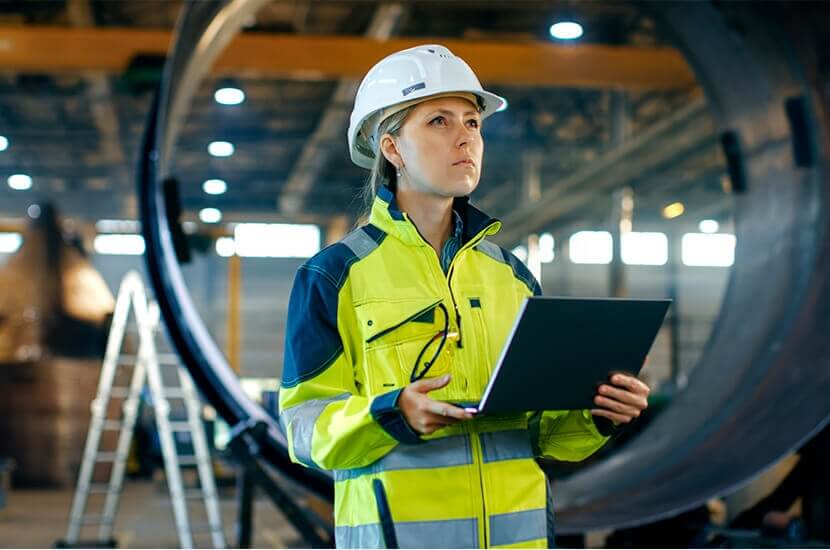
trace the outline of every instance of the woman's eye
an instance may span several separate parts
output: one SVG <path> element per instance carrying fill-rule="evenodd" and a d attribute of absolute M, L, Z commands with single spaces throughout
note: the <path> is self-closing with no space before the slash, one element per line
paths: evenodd
<path fill-rule="evenodd" d="M 467 122 L 472 124 L 474 128 L 478 128 L 480 125 L 479 121 L 475 119 L 472 119 Z"/>
<path fill-rule="evenodd" d="M 437 121 L 445 121 L 445 118 L 442 116 L 438 116 L 430 121 L 430 124 L 434 124 Z"/>

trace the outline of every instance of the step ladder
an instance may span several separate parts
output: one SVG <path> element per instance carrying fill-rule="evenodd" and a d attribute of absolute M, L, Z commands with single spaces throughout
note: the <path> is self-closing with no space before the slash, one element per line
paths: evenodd
<path fill-rule="evenodd" d="M 198 532 L 209 532 L 214 548 L 225 548 L 225 543 L 217 493 L 207 441 L 201 419 L 201 404 L 191 378 L 175 354 L 158 353 L 156 342 L 159 325 L 159 310 L 155 302 L 148 302 L 140 274 L 132 270 L 124 278 L 119 289 L 96 396 L 91 405 L 92 415 L 65 540 L 58 543 L 60 547 L 116 545 L 113 537 L 114 523 L 124 478 L 125 469 L 137 417 L 141 393 L 147 384 L 151 397 L 180 548 L 193 548 L 193 535 Z M 122 347 L 131 308 L 135 315 L 138 339 L 138 355 L 123 355 Z M 190 525 L 188 501 L 201 501 L 208 520 L 203 525 Z M 192 466 L 197 468 L 199 487 L 185 490 L 180 466 Z M 177 450 L 174 433 L 189 433 L 194 453 L 182 456 Z M 101 515 L 86 515 L 88 497 L 94 494 L 105 495 Z M 102 435 L 106 431 L 118 432 L 116 449 L 104 451 L 100 448 Z M 109 480 L 103 483 L 93 483 L 96 465 L 111 463 Z M 79 541 L 82 529 L 90 525 L 98 525 L 98 541 Z M 114 386 L 118 370 L 133 367 L 129 386 Z M 171 420 L 171 399 L 186 410 L 186 421 Z M 120 418 L 109 418 L 107 414 L 113 399 L 123 399 Z"/>

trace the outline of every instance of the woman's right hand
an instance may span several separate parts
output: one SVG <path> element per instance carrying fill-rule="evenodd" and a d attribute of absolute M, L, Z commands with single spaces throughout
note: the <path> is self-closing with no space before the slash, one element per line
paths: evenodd
<path fill-rule="evenodd" d="M 411 428 L 422 435 L 428 435 L 443 427 L 454 424 L 464 420 L 472 419 L 474 415 L 464 409 L 445 402 L 437 401 L 428 397 L 427 393 L 445 387 L 451 380 L 450 374 L 439 377 L 422 379 L 406 386 L 399 396 L 398 405 L 405 419 Z"/>

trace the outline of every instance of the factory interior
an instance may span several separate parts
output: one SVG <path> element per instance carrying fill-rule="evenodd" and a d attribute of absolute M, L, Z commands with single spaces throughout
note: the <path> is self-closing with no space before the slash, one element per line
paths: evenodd
<path fill-rule="evenodd" d="M 830 547 L 830 181 L 830 10 L 825 2 L 767 2 L 575 0 L 8 0 L 0 9 L 0 548 L 251 548 L 335 547 L 333 473 L 296 463 L 278 416 L 289 299 L 299 267 L 367 222 L 364 194 L 369 172 L 352 162 L 347 134 L 359 84 L 371 67 L 394 52 L 420 45 L 443 45 L 469 64 L 485 88 L 508 101 L 481 125 L 484 149 L 480 181 L 469 202 L 503 224 L 488 240 L 513 254 L 540 283 L 544 297 L 672 300 L 639 377 L 651 388 L 647 410 L 580 463 L 537 458 L 551 488 L 556 546 L 565 548 Z"/>

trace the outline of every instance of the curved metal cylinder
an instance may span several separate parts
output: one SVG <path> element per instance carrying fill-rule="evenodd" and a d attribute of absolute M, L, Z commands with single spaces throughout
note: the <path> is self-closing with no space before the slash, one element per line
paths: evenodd
<path fill-rule="evenodd" d="M 652 7 L 698 74 L 726 146 L 733 186 L 747 190 L 735 194 L 737 256 L 720 315 L 707 347 L 688 384 L 669 409 L 621 451 L 557 484 L 558 528 L 563 532 L 637 525 L 677 513 L 742 484 L 791 451 L 827 422 L 830 405 L 830 338 L 830 226 L 825 163 L 828 147 L 820 122 L 825 113 L 786 36 L 775 30 L 775 9 L 747 3 L 717 7 L 710 3 L 654 3 Z M 193 90 L 222 43 L 237 31 L 241 14 L 261 3 L 259 2 L 192 2 L 181 18 L 173 55 L 168 61 L 159 102 L 150 115 L 139 171 L 141 211 L 150 277 L 171 339 L 205 397 L 231 425 L 257 418 L 268 423 L 268 438 L 262 442 L 262 458 L 318 494 L 331 498 L 330 477 L 289 463 L 280 428 L 258 407 L 244 396 L 234 375 L 192 305 L 175 256 L 159 182 L 169 164 L 176 121 L 182 119 Z"/>

